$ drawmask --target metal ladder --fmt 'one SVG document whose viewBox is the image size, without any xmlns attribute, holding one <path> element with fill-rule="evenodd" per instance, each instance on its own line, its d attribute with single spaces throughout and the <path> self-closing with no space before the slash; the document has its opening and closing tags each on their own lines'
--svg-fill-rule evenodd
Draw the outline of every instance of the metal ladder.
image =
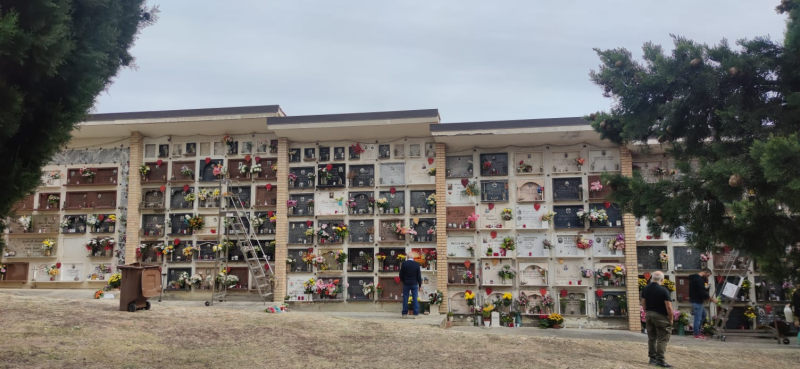
<svg viewBox="0 0 800 369">
<path fill-rule="evenodd" d="M 236 244 L 240 246 L 247 265 L 259 295 L 266 304 L 268 298 L 273 295 L 273 291 L 271 282 L 274 278 L 272 267 L 264 268 L 264 263 L 268 263 L 265 252 L 260 243 L 254 241 L 257 237 L 252 226 L 246 228 L 242 219 L 247 218 L 247 212 L 239 195 L 228 191 L 223 193 L 220 214 L 218 221 L 220 230 L 218 239 L 221 243 L 224 235 L 233 236 Z M 214 300 L 225 301 L 227 297 L 227 284 L 223 283 L 219 291 L 216 291 L 216 286 L 212 288 L 212 301 L 206 305 L 211 306 Z M 216 267 L 226 267 L 228 262 L 228 254 L 226 250 L 224 259 L 215 263 Z M 231 219 L 231 223 L 223 229 L 223 218 Z M 228 190 L 232 182 L 230 179 L 223 179 L 221 184 L 228 184 Z M 263 257 L 259 257 L 259 251 Z M 228 210 L 224 209 L 227 204 Z"/>
<path fill-rule="evenodd" d="M 739 250 L 733 250 L 730 254 L 730 259 L 725 262 L 723 270 L 725 283 L 721 285 L 722 289 L 719 294 L 720 303 L 719 307 L 722 311 L 718 313 L 718 319 L 714 323 L 715 333 L 721 340 L 725 335 L 725 327 L 733 308 L 734 303 L 752 263 L 752 258 L 748 257 L 744 264 L 744 268 L 738 269 L 734 269 L 733 267 L 740 254 Z M 738 277 L 736 283 L 731 283 L 728 277 Z"/>
</svg>

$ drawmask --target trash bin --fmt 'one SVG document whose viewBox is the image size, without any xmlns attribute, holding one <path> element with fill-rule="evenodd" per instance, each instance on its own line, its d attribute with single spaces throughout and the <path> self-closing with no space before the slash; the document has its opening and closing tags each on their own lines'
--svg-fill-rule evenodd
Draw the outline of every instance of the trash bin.
<svg viewBox="0 0 800 369">
<path fill-rule="evenodd" d="M 134 312 L 139 309 L 149 310 L 151 305 L 148 299 L 156 296 L 161 292 L 162 284 L 160 271 L 158 266 L 141 265 L 140 263 L 135 263 L 130 265 L 124 265 L 118 266 L 121 272 L 120 301 L 120 311 L 125 311 Z"/>
</svg>

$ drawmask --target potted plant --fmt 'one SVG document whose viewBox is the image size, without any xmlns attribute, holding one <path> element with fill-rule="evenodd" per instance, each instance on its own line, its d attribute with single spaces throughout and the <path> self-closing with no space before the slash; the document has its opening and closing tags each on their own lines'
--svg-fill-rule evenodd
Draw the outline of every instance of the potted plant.
<svg viewBox="0 0 800 369">
<path fill-rule="evenodd" d="M 564 321 L 562 316 L 559 314 L 555 313 L 548 315 L 548 321 L 549 319 L 552 327 L 552 328 L 556 329 L 560 329 L 561 328 Z"/>
<path fill-rule="evenodd" d="M 488 328 L 489 327 L 491 326 L 491 314 L 495 307 L 492 303 L 488 303 L 483 306 L 483 307 L 481 311 L 481 314 L 483 318 L 484 326 Z"/>
<path fill-rule="evenodd" d="M 448 312 L 447 315 L 447 321 L 452 322 L 453 318 L 453 312 Z"/>
<path fill-rule="evenodd" d="M 493 251 L 492 247 L 488 247 L 486 252 L 486 256 L 492 256 L 493 252 Z"/>
</svg>

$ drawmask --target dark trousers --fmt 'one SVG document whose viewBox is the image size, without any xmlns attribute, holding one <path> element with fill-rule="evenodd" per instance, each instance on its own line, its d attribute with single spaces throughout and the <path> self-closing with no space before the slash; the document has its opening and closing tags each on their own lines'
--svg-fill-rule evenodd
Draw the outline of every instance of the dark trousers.
<svg viewBox="0 0 800 369">
<path fill-rule="evenodd" d="M 662 314 L 650 311 L 646 311 L 646 326 L 648 337 L 648 354 L 649 358 L 663 363 L 665 360 L 664 356 L 666 352 L 667 345 L 669 341 L 672 329 L 672 325 L 670 323 L 668 318 Z"/>
<path fill-rule="evenodd" d="M 418 295 L 419 285 L 416 284 L 412 285 L 403 285 L 403 306 L 402 315 L 407 315 L 409 312 L 409 307 L 408 302 L 409 298 L 409 294 L 411 294 L 413 303 L 413 315 L 419 315 L 419 308 Z"/>
</svg>

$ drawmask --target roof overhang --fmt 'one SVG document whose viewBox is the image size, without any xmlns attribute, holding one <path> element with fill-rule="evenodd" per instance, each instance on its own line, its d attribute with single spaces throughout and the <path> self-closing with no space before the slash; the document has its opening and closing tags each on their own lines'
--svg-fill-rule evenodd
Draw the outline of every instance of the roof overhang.
<svg viewBox="0 0 800 369">
<path fill-rule="evenodd" d="M 438 110 L 425 110 L 364 113 L 307 116 L 277 117 L 268 119 L 268 126 L 280 137 L 285 137 L 294 142 L 345 141 L 357 141 L 368 142 L 373 140 L 392 139 L 407 137 L 430 137 L 431 133 L 430 127 L 439 123 Z"/>
</svg>

